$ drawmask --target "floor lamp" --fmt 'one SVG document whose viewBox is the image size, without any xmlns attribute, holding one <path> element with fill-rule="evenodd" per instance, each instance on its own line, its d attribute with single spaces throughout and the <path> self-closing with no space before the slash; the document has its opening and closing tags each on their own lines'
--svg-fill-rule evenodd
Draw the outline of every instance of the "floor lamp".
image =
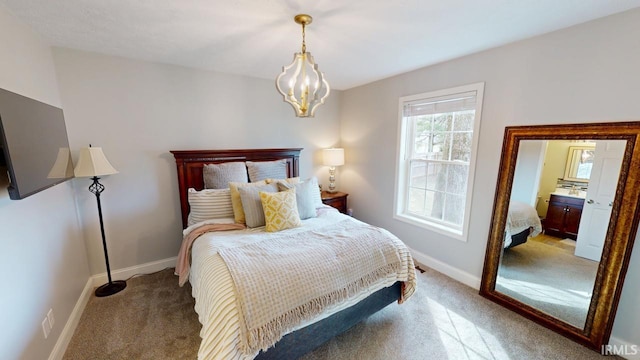
<svg viewBox="0 0 640 360">
<path fill-rule="evenodd" d="M 112 295 L 121 291 L 126 287 L 126 281 L 119 280 L 117 281 L 112 281 L 107 248 L 100 197 L 105 188 L 99 181 L 99 176 L 109 175 L 119 173 L 109 162 L 100 147 L 90 147 L 81 149 L 79 159 L 74 171 L 76 177 L 90 177 L 93 181 L 88 190 L 96 195 L 101 232 L 104 252 L 108 279 L 108 283 L 98 287 L 95 291 L 96 297 L 103 297 Z"/>
</svg>

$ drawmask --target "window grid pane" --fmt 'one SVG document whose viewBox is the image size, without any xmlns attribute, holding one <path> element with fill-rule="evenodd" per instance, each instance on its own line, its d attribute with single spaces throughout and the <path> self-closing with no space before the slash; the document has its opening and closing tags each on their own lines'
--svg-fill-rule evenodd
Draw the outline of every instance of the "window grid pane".
<svg viewBox="0 0 640 360">
<path fill-rule="evenodd" d="M 466 189 L 468 169 L 470 165 L 457 162 L 446 162 L 434 160 L 411 160 L 408 190 L 407 212 L 421 218 L 449 223 L 457 227 L 462 225 L 464 217 L 464 196 Z"/>
<path fill-rule="evenodd" d="M 405 117 L 411 125 L 413 136 L 410 140 L 409 166 L 408 187 L 405 211 L 414 216 L 435 222 L 449 224 L 455 228 L 461 227 L 464 220 L 465 200 L 473 134 L 474 109 L 462 111 Z"/>
</svg>

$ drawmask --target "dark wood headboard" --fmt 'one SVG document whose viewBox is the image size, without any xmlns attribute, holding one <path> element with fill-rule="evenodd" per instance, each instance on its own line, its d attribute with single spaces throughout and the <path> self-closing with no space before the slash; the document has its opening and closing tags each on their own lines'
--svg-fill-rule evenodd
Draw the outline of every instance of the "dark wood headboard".
<svg viewBox="0 0 640 360">
<path fill-rule="evenodd" d="M 174 156 L 176 162 L 183 228 L 187 228 L 187 220 L 189 212 L 189 207 L 187 194 L 188 188 L 194 188 L 201 191 L 204 187 L 203 172 L 204 164 L 209 164 L 240 161 L 270 161 L 284 159 L 287 161 L 287 173 L 288 177 L 294 177 L 299 176 L 299 154 L 303 148 L 286 148 L 284 149 L 245 149 L 223 150 L 174 150 L 170 151 Z"/>
</svg>

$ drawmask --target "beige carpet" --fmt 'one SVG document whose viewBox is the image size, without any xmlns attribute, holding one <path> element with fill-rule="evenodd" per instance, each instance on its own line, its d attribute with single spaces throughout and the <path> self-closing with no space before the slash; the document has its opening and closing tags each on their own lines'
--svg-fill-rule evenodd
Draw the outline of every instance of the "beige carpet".
<svg viewBox="0 0 640 360">
<path fill-rule="evenodd" d="M 305 360 L 335 359 L 531 359 L 605 359 L 597 353 L 537 325 L 479 296 L 476 291 L 428 268 L 425 273 L 418 275 L 418 292 L 403 305 L 392 304 L 341 336 L 335 338 L 304 357 Z M 195 359 L 200 341 L 199 334 L 200 326 L 195 313 L 189 287 L 179 288 L 171 269 L 155 274 L 129 280 L 127 289 L 121 293 L 105 298 L 92 297 L 63 359 Z"/>
<path fill-rule="evenodd" d="M 568 246 L 564 240 L 541 235 L 520 245 L 504 251 L 496 285 L 496 290 L 510 296 L 578 327 L 583 328 L 590 302 L 599 263 L 573 255 L 575 248 L 575 241 L 569 240 Z"/>
<path fill-rule="evenodd" d="M 150 275 L 135 277 L 129 280 L 125 289 L 118 294 L 100 298 L 91 296 L 63 359 L 67 360 L 130 359 L 196 359 L 200 340 L 199 334 L 200 326 L 197 315 L 193 309 L 194 301 L 191 295 L 191 288 L 188 283 L 181 289 L 177 284 L 177 278 L 173 273 L 174 269 L 167 269 L 161 272 Z"/>
</svg>

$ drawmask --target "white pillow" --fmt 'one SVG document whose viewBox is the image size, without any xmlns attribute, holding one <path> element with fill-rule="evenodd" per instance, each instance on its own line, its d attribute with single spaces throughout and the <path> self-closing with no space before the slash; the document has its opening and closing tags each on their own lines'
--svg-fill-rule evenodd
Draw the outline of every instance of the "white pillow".
<svg viewBox="0 0 640 360">
<path fill-rule="evenodd" d="M 313 202 L 316 208 L 318 208 L 323 207 L 323 203 L 321 197 L 321 193 L 319 188 L 318 181 L 316 177 L 312 177 L 303 181 L 305 182 L 311 182 L 314 186 L 314 188 L 318 191 L 313 191 Z"/>
<path fill-rule="evenodd" d="M 281 180 L 277 182 L 279 191 L 284 191 L 290 189 L 295 189 L 297 209 L 298 210 L 299 218 L 302 220 L 318 216 L 317 215 L 316 210 L 316 204 L 315 193 L 319 193 L 319 187 L 311 181 L 309 181 L 293 184 Z"/>
<path fill-rule="evenodd" d="M 188 217 L 188 227 L 199 222 L 211 219 L 222 218 L 233 218 L 234 216 L 231 200 L 230 189 L 207 189 L 198 191 L 193 188 L 188 188 L 188 200 L 190 207 L 190 211 Z"/>
</svg>

